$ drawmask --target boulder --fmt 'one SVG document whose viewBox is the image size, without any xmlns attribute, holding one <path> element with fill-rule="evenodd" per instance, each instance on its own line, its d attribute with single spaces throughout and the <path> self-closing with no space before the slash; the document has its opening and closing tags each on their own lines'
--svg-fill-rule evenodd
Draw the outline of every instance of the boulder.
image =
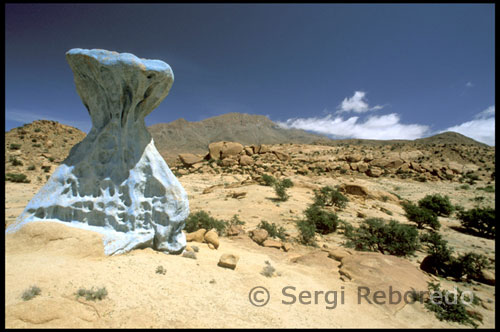
<svg viewBox="0 0 500 332">
<path fill-rule="evenodd" d="M 371 177 L 377 177 L 381 176 L 384 172 L 382 169 L 373 167 L 367 170 L 366 174 Z"/>
<path fill-rule="evenodd" d="M 237 160 L 230 158 L 226 158 L 221 161 L 221 166 L 229 167 L 232 166 L 237 165 Z"/>
<path fill-rule="evenodd" d="M 254 151 L 252 147 L 250 146 L 246 146 L 244 149 L 245 153 L 249 156 L 252 156 L 254 153 Z"/>
<path fill-rule="evenodd" d="M 362 160 L 362 155 L 360 154 L 350 154 L 345 157 L 345 160 L 350 163 L 354 163 L 358 162 Z"/>
<path fill-rule="evenodd" d="M 221 159 L 221 154 L 224 144 L 224 142 L 222 141 L 220 142 L 216 142 L 210 143 L 208 147 L 209 149 L 209 154 L 211 159 L 217 160 Z"/>
<path fill-rule="evenodd" d="M 279 241 L 271 239 L 267 239 L 261 244 L 265 247 L 269 247 L 279 249 L 283 246 L 282 245 L 281 241 Z"/>
<path fill-rule="evenodd" d="M 204 237 L 204 241 L 208 243 L 213 245 L 215 249 L 218 249 L 219 245 L 219 238 L 217 232 L 213 229 L 205 233 Z"/>
<path fill-rule="evenodd" d="M 220 258 L 218 264 L 218 266 L 231 269 L 234 270 L 239 260 L 239 256 L 234 254 L 228 254 L 224 253 Z"/>
<path fill-rule="evenodd" d="M 259 144 L 258 153 L 261 154 L 267 153 L 271 152 L 271 150 L 269 146 L 267 145 L 261 144 L 260 146 Z"/>
<path fill-rule="evenodd" d="M 282 249 L 286 252 L 287 252 L 293 249 L 293 246 L 289 243 L 286 242 L 282 243 Z"/>
<path fill-rule="evenodd" d="M 173 73 L 169 65 L 159 60 L 150 60 L 139 58 L 129 53 L 118 53 L 99 49 L 89 50 L 76 48 L 66 52 L 66 58 L 72 70 L 76 89 L 91 118 L 92 128 L 82 141 L 71 149 L 69 156 L 59 165 L 47 182 L 33 198 L 14 224 L 10 225 L 6 232 L 17 232 L 26 222 L 53 220 L 64 222 L 67 226 L 83 228 L 103 234 L 104 251 L 106 255 L 121 254 L 136 248 L 152 247 L 153 249 L 175 254 L 183 253 L 187 241 L 181 227 L 189 214 L 188 195 L 157 150 L 143 119 L 154 110 L 168 94 L 173 83 Z"/>
<path fill-rule="evenodd" d="M 278 151 L 274 151 L 276 150 L 272 151 L 280 161 L 286 161 L 290 159 L 290 156 L 288 154 Z"/>
<path fill-rule="evenodd" d="M 189 166 L 199 163 L 203 161 L 203 158 L 197 155 L 190 153 L 181 153 L 183 154 L 179 154 L 179 158 L 184 165 Z"/>
<path fill-rule="evenodd" d="M 480 281 L 486 284 L 490 285 L 495 286 L 495 274 L 493 271 L 484 269 L 482 270 L 481 271 L 481 276 Z"/>
<path fill-rule="evenodd" d="M 241 155 L 239 159 L 239 164 L 242 166 L 251 166 L 256 162 L 250 156 L 246 155 Z"/>
<path fill-rule="evenodd" d="M 228 236 L 236 236 L 244 232 L 244 231 L 241 225 L 233 225 L 229 226 L 226 232 Z"/>
<path fill-rule="evenodd" d="M 266 240 L 268 236 L 268 232 L 264 229 L 259 228 L 252 230 L 249 234 L 252 240 L 257 243 L 257 244 L 262 245 L 265 240 Z"/>
<path fill-rule="evenodd" d="M 243 149 L 243 145 L 239 143 L 235 142 L 225 142 L 222 148 L 221 154 L 221 158 L 223 159 L 229 157 L 233 157 L 238 156 Z"/>
<path fill-rule="evenodd" d="M 189 233 L 186 234 L 186 241 L 189 242 L 193 242 L 191 241 L 202 243 L 204 242 L 205 232 L 206 234 L 207 230 L 203 228 L 201 228 L 196 231 Z"/>
<path fill-rule="evenodd" d="M 339 191 L 347 194 L 359 196 L 363 197 L 367 197 L 371 195 L 370 194 L 369 190 L 365 187 L 360 185 L 347 183 L 349 184 L 343 184 L 339 186 Z"/>
</svg>

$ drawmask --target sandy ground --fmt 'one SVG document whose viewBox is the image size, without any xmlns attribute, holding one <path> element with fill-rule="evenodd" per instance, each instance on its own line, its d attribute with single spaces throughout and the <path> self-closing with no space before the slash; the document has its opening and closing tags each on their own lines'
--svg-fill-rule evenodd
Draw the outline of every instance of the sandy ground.
<svg viewBox="0 0 500 332">
<path fill-rule="evenodd" d="M 6 290 L 5 301 L 6 327 L 126 327 L 130 328 L 147 327 L 179 328 L 212 327 L 419 327 L 467 327 L 458 324 L 439 321 L 419 303 L 406 305 L 396 313 L 385 305 L 358 303 L 357 293 L 359 284 L 340 280 L 339 262 L 326 257 L 321 247 L 335 248 L 343 242 L 343 235 L 335 234 L 318 238 L 319 248 L 305 247 L 292 242 L 293 248 L 290 252 L 258 246 L 245 235 L 231 238 L 223 237 L 218 250 L 212 250 L 202 243 L 190 243 L 200 247 L 196 259 L 164 254 L 150 249 L 137 250 L 118 256 L 104 256 L 101 238 L 99 234 L 49 222 L 30 223 L 16 233 L 7 235 L 5 245 Z M 473 190 L 456 190 L 458 183 L 419 183 L 394 179 L 342 178 L 317 178 L 297 177 L 293 179 L 295 186 L 289 190 L 290 198 L 287 202 L 277 203 L 272 200 L 275 196 L 273 189 L 255 184 L 237 185 L 246 177 L 233 175 L 192 175 L 179 178 L 189 195 L 191 211 L 206 210 L 216 217 L 227 220 L 236 213 L 245 223 L 244 230 L 252 230 L 262 219 L 284 226 L 292 237 L 297 234 L 294 223 L 313 199 L 313 187 L 353 182 L 367 186 L 371 189 L 392 192 L 415 201 L 430 193 L 448 194 L 454 204 L 460 204 L 467 208 L 472 207 Z M 341 218 L 355 224 L 362 220 L 356 217 L 358 211 L 367 215 L 407 222 L 399 205 L 390 201 L 361 199 L 352 197 L 346 210 L 339 213 Z M 453 230 L 450 226 L 459 225 L 458 220 L 441 218 L 443 235 L 458 252 L 472 250 L 495 258 L 494 241 L 477 238 Z M 6 183 L 6 225 L 13 222 L 39 188 L 33 185 Z M 286 286 L 294 286 L 296 291 L 288 291 L 298 297 L 301 291 L 337 291 L 338 301 L 336 308 L 332 309 L 332 298 L 326 299 L 322 293 L 311 299 L 311 304 L 282 304 L 290 300 L 281 293 Z M 494 327 L 494 287 L 473 283 L 474 290 L 485 301 L 490 298 L 492 309 L 478 308 L 483 317 L 483 327 Z M 102 301 L 89 301 L 76 297 L 75 292 L 80 288 L 105 287 L 109 295 Z M 269 302 L 263 307 L 253 306 L 249 299 L 249 291 L 258 286 L 266 288 L 271 296 Z M 240 258 L 235 270 L 221 268 L 216 264 L 223 253 L 237 254 Z M 23 301 L 20 294 L 32 285 L 37 285 L 42 291 L 40 295 L 29 301 Z M 261 274 L 267 260 L 276 268 L 278 275 L 269 278 Z M 226 197 L 232 192 L 247 192 L 243 199 Z M 416 266 L 425 254 L 421 252 L 409 260 Z M 295 257 L 310 254 L 311 258 L 300 263 L 293 262 Z M 494 194 L 480 192 L 487 197 L 489 204 L 494 204 Z M 215 184 L 222 184 L 209 193 L 203 194 L 203 190 Z M 166 269 L 166 275 L 155 273 L 156 268 L 161 265 Z M 379 210 L 381 206 L 392 212 L 392 217 Z M 443 286 L 452 286 L 447 280 L 441 280 Z"/>
</svg>

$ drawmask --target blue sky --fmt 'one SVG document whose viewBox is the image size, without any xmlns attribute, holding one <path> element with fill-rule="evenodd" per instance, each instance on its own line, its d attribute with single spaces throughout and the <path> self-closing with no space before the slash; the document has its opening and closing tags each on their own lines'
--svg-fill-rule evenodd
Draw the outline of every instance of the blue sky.
<svg viewBox="0 0 500 332">
<path fill-rule="evenodd" d="M 179 118 L 195 121 L 230 112 L 266 115 L 284 127 L 305 129 L 339 138 L 410 139 L 429 136 L 447 130 L 453 130 L 494 146 L 495 95 L 494 4 L 155 4 L 7 4 L 5 8 L 6 101 L 5 122 L 7 130 L 38 119 L 49 119 L 75 126 L 87 132 L 90 128 L 90 118 L 76 91 L 71 70 L 65 59 L 65 52 L 72 48 L 102 49 L 132 53 L 141 58 L 166 61 L 173 69 L 175 81 L 169 95 L 146 119 L 146 125 L 173 121 Z"/>
</svg>

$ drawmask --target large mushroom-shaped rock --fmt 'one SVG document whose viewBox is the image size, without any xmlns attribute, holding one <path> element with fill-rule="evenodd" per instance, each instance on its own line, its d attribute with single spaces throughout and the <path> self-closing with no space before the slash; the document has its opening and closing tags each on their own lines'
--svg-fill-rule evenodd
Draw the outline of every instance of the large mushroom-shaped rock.
<svg viewBox="0 0 500 332">
<path fill-rule="evenodd" d="M 181 253 L 187 244 L 182 228 L 189 213 L 188 195 L 156 149 L 152 138 L 146 128 L 144 119 L 167 95 L 173 83 L 173 73 L 169 65 L 162 61 L 141 59 L 131 54 L 98 50 L 72 49 L 66 53 L 66 58 L 73 72 L 76 88 L 92 120 L 92 127 L 85 139 L 71 149 L 69 156 L 55 171 L 52 176 L 28 204 L 18 219 L 6 232 L 15 232 L 28 222 L 37 221 L 54 221 L 104 234 L 105 255 L 123 253 L 135 248 L 149 247 L 171 253 Z"/>
</svg>

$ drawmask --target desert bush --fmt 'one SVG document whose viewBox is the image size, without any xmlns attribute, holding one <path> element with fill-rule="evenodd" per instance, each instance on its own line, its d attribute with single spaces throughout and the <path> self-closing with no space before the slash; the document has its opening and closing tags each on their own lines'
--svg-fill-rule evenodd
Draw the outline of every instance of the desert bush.
<svg viewBox="0 0 500 332">
<path fill-rule="evenodd" d="M 34 132 L 39 132 L 42 130 L 40 128 L 36 128 L 35 127 Z"/>
<path fill-rule="evenodd" d="M 494 193 L 495 191 L 495 187 L 490 185 L 489 185 L 485 187 L 476 188 L 479 190 L 482 190 L 489 193 Z"/>
<path fill-rule="evenodd" d="M 246 222 L 240 219 L 239 218 L 238 214 L 234 214 L 231 219 L 227 222 L 227 227 L 231 226 L 244 225 L 245 223 Z"/>
<path fill-rule="evenodd" d="M 35 297 L 41 294 L 41 289 L 35 285 L 33 286 L 32 286 L 23 292 L 22 296 L 21 296 L 24 301 L 26 301 L 30 300 Z"/>
<path fill-rule="evenodd" d="M 348 201 L 347 197 L 346 197 L 336 189 L 330 186 L 325 186 L 320 189 L 314 191 L 315 198 L 314 199 L 314 204 L 320 206 L 335 206 L 341 209 L 345 208 Z"/>
<path fill-rule="evenodd" d="M 461 183 L 466 182 L 467 184 L 474 185 L 477 180 L 479 180 L 479 176 L 470 171 L 471 172 L 468 172 L 460 178 L 459 179 L 459 180 Z"/>
<path fill-rule="evenodd" d="M 42 168 L 46 174 L 47 173 L 50 171 L 51 167 L 50 165 L 44 165 L 46 166 L 41 166 L 41 170 Z"/>
<path fill-rule="evenodd" d="M 10 161 L 13 166 L 21 166 L 23 165 L 22 161 L 18 160 L 15 156 L 10 156 L 9 159 L 9 163 Z"/>
<path fill-rule="evenodd" d="M 472 209 L 458 213 L 458 217 L 461 221 L 461 225 L 468 231 L 476 234 L 482 237 L 491 238 L 495 238 L 495 209 L 487 207 L 483 208 L 477 207 Z"/>
<path fill-rule="evenodd" d="M 267 277 L 272 277 L 274 273 L 276 270 L 271 264 L 269 261 L 265 261 L 266 265 L 261 272 L 261 274 Z"/>
<path fill-rule="evenodd" d="M 189 215 L 185 222 L 185 228 L 186 232 L 190 233 L 202 228 L 209 230 L 215 228 L 218 234 L 221 236 L 227 226 L 227 222 L 223 220 L 219 220 L 212 217 L 204 210 L 201 210 L 196 212 Z"/>
<path fill-rule="evenodd" d="M 452 260 L 450 267 L 449 275 L 457 279 L 461 279 L 465 275 L 467 280 L 481 280 L 482 276 L 481 270 L 488 268 L 490 265 L 488 258 L 484 255 L 471 252 L 463 254 Z"/>
<path fill-rule="evenodd" d="M 35 170 L 36 169 L 35 165 L 31 165 L 26 169 L 28 170 L 32 171 L 30 170 Z"/>
<path fill-rule="evenodd" d="M 21 144 L 13 143 L 11 143 L 9 147 L 12 150 L 19 150 L 21 148 Z"/>
<path fill-rule="evenodd" d="M 33 144 L 32 147 L 39 148 L 41 147 L 41 144 Z"/>
<path fill-rule="evenodd" d="M 454 209 L 454 208 L 450 201 L 448 196 L 442 196 L 438 194 L 433 195 L 426 195 L 425 197 L 418 201 L 418 205 L 420 208 L 424 208 L 429 210 L 433 212 L 438 215 L 447 217 L 450 216 Z"/>
<path fill-rule="evenodd" d="M 452 277 L 458 280 L 465 276 L 467 280 L 481 280 L 481 270 L 489 267 L 489 261 L 487 257 L 481 254 L 470 252 L 454 257 L 453 254 L 453 249 L 449 248 L 447 241 L 442 238 L 437 232 L 423 233 L 420 240 L 426 247 L 426 252 L 430 255 L 426 259 L 432 267 L 431 271 L 427 271 L 439 276 L 448 277 Z"/>
<path fill-rule="evenodd" d="M 461 185 L 457 188 L 464 190 L 468 190 L 470 189 L 470 185 L 466 184 L 462 184 L 464 185 Z"/>
<path fill-rule="evenodd" d="M 411 221 L 416 223 L 419 229 L 423 229 L 426 225 L 431 227 L 431 228 L 436 230 L 440 228 L 440 224 L 438 220 L 437 215 L 432 211 L 425 208 L 420 207 L 410 202 L 403 202 L 402 206 L 405 212 L 405 216 Z"/>
<path fill-rule="evenodd" d="M 262 177 L 263 182 L 264 180 L 265 186 L 272 186 L 278 181 L 272 176 L 267 174 L 263 174 Z"/>
<path fill-rule="evenodd" d="M 471 299 L 464 295 L 462 295 L 463 292 L 457 288 L 455 293 L 440 289 L 440 283 L 435 284 L 429 281 L 429 291 L 431 295 L 426 301 L 425 306 L 429 311 L 434 312 L 435 316 L 441 321 L 445 320 L 459 323 L 465 325 L 469 325 L 475 328 L 479 327 L 476 321 L 482 322 L 481 317 L 471 314 L 467 310 L 466 305 L 462 301 L 462 297 L 467 303 L 472 302 L 472 304 L 479 304 L 478 300 L 474 295 Z M 432 294 L 436 294 L 437 300 L 431 300 Z"/>
<path fill-rule="evenodd" d="M 299 231 L 300 237 L 300 242 L 306 245 L 315 245 L 315 238 L 316 228 L 315 224 L 307 220 L 301 220 L 297 221 L 296 225 Z"/>
<path fill-rule="evenodd" d="M 273 186 L 274 186 L 275 191 L 279 201 L 284 201 L 288 200 L 289 196 L 286 192 L 286 189 L 291 188 L 289 187 L 293 186 L 293 182 L 289 179 L 285 179 L 281 181 L 276 181 Z"/>
<path fill-rule="evenodd" d="M 164 275 L 166 274 L 166 270 L 163 266 L 160 265 L 159 267 L 158 265 L 155 272 L 158 274 L 162 274 Z"/>
<path fill-rule="evenodd" d="M 77 297 L 85 297 L 86 300 L 93 300 L 91 301 L 101 300 L 105 298 L 108 294 L 108 293 L 105 287 L 97 289 L 94 289 L 94 287 L 90 288 L 92 289 L 88 289 L 82 288 L 78 289 L 77 294 L 76 292 Z"/>
<path fill-rule="evenodd" d="M 378 251 L 382 253 L 386 253 L 398 256 L 405 256 L 413 254 L 419 247 L 418 230 L 413 226 L 401 224 L 394 220 L 390 220 L 388 223 L 384 220 L 380 218 L 369 218 L 364 220 L 362 224 L 357 229 L 353 229 L 348 236 L 347 246 L 362 251 Z"/>
<path fill-rule="evenodd" d="M 276 238 L 276 237 L 282 240 L 286 240 L 285 232 L 285 228 L 281 226 L 278 227 L 275 223 L 271 224 L 264 220 L 262 220 L 260 224 L 256 227 L 263 229 L 265 229 L 271 237 Z"/>
<path fill-rule="evenodd" d="M 318 206 L 313 204 L 308 207 L 304 212 L 307 221 L 315 225 L 316 232 L 323 234 L 328 234 L 336 231 L 339 221 L 338 217 L 336 213 L 327 211 L 323 209 Z"/>
<path fill-rule="evenodd" d="M 15 182 L 20 183 L 30 183 L 30 181 L 25 174 L 15 173 L 6 173 L 5 177 L 7 181 Z"/>
</svg>

